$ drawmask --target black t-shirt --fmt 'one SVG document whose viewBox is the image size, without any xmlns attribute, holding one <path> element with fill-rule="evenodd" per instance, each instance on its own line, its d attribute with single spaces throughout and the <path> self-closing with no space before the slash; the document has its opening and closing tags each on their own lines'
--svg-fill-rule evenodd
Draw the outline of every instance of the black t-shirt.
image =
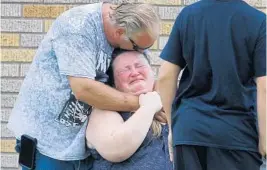
<svg viewBox="0 0 267 170">
<path fill-rule="evenodd" d="M 256 126 L 257 122 L 256 105 L 256 90 L 255 77 L 266 76 L 266 15 L 250 6 L 243 1 L 239 0 L 203 0 L 184 8 L 177 18 L 168 41 L 164 49 L 161 54 L 162 59 L 178 65 L 184 69 L 172 108 L 172 119 L 173 139 L 174 145 L 195 145 L 242 150 L 257 151 L 258 135 Z"/>
</svg>

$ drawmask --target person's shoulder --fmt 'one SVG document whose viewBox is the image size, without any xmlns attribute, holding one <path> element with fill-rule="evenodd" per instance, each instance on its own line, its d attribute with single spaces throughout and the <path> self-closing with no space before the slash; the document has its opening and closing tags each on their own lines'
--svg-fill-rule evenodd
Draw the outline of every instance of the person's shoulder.
<svg viewBox="0 0 267 170">
<path fill-rule="evenodd" d="M 198 1 L 196 2 L 184 7 L 182 11 L 182 12 L 186 13 L 190 12 L 194 12 L 194 11 L 202 8 L 206 5 L 203 4 L 206 4 L 202 1 Z"/>
<path fill-rule="evenodd" d="M 198 1 L 196 2 L 184 7 L 183 8 L 179 14 L 179 17 L 184 18 L 186 18 L 193 15 L 196 15 L 200 12 L 204 10 L 202 9 L 206 6 L 202 4 L 205 4 L 202 1 Z M 186 19 L 185 20 L 186 22 Z"/>
<path fill-rule="evenodd" d="M 180 16 L 187 16 L 185 17 L 193 16 L 197 16 L 200 14 L 209 12 L 213 11 L 214 13 L 214 9 L 219 8 L 227 8 L 224 10 L 230 10 L 235 11 L 235 15 L 243 16 L 245 18 L 249 20 L 256 21 L 261 21 L 266 20 L 266 14 L 263 12 L 253 7 L 246 2 L 241 0 L 229 1 L 225 2 L 209 1 L 205 1 L 201 0 L 187 6 L 183 8 L 180 14 Z M 223 3 L 228 3 L 228 5 L 220 5 Z"/>
<path fill-rule="evenodd" d="M 238 6 L 235 6 L 236 14 L 237 15 L 241 16 L 239 17 L 245 19 L 247 23 L 251 24 L 249 25 L 254 25 L 256 31 L 258 26 L 259 27 L 261 26 L 263 22 L 266 22 L 266 14 L 264 12 L 260 11 L 257 9 L 248 4 L 244 1 L 241 1 Z"/>
<path fill-rule="evenodd" d="M 113 117 L 117 117 L 121 118 L 120 114 L 117 112 L 116 111 L 104 110 L 96 108 L 93 108 L 91 114 L 90 119 L 101 119 L 105 118 L 109 119 Z"/>
<path fill-rule="evenodd" d="M 120 114 L 118 112 L 114 111 L 105 110 L 94 108 L 93 108 L 89 118 L 89 124 L 87 124 L 91 127 L 98 127 L 102 128 L 103 126 L 107 126 L 107 123 L 109 123 L 109 126 L 112 127 L 120 123 L 123 123 L 124 121 Z M 100 120 L 101 122 L 101 123 L 99 122 Z"/>
<path fill-rule="evenodd" d="M 95 26 L 94 22 L 97 20 L 100 20 L 101 8 L 101 4 L 99 3 L 95 3 L 97 4 L 90 4 L 86 5 L 76 6 L 62 13 L 54 22 L 52 26 L 53 32 L 57 33 L 58 34 L 71 34 L 88 35 L 93 34 L 96 29 L 95 30 Z"/>
<path fill-rule="evenodd" d="M 257 18 L 254 19 L 260 18 L 264 18 L 265 17 L 266 19 L 266 14 L 264 12 L 260 11 L 257 9 L 253 7 L 246 2 L 245 1 L 241 1 L 238 6 L 235 7 L 239 10 L 239 11 L 244 13 L 244 15 L 247 14 L 245 15 L 249 15 Z"/>
</svg>

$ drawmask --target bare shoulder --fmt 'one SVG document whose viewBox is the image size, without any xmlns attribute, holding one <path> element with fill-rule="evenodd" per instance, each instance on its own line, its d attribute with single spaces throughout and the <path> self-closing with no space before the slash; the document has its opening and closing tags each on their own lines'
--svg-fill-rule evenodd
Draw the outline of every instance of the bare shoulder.
<svg viewBox="0 0 267 170">
<path fill-rule="evenodd" d="M 89 119 L 88 126 L 90 126 L 95 129 L 96 128 L 101 128 L 102 130 L 102 127 L 114 126 L 116 125 L 124 122 L 123 119 L 119 113 L 115 111 L 102 110 L 100 109 L 94 108 L 92 111 L 91 116 L 90 114 Z"/>
<path fill-rule="evenodd" d="M 109 119 L 113 117 L 121 117 L 119 113 L 115 111 L 103 110 L 96 108 L 94 108 L 91 113 L 90 117 L 90 121 L 92 119 L 99 119 L 97 118 L 105 119 Z"/>
</svg>

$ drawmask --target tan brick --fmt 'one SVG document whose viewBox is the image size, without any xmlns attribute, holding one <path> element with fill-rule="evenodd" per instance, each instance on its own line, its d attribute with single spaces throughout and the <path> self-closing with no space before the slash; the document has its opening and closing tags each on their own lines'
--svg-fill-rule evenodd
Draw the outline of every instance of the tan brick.
<svg viewBox="0 0 267 170">
<path fill-rule="evenodd" d="M 45 27 L 45 30 L 43 31 L 47 32 L 48 32 L 48 31 L 50 28 L 54 20 L 45 20 L 45 25 L 44 23 Z"/>
<path fill-rule="evenodd" d="M 54 18 L 58 17 L 61 13 L 71 8 L 73 6 L 65 5 L 24 5 L 23 8 L 23 16 L 25 17 L 29 17 L 46 18 Z"/>
<path fill-rule="evenodd" d="M 161 23 L 161 27 L 160 34 L 163 35 L 169 35 L 173 26 L 173 22 L 163 22 Z"/>
<path fill-rule="evenodd" d="M 8 140 L 2 139 L 1 142 L 1 152 L 10 152 L 8 153 L 12 152 L 12 153 L 16 152 L 14 148 L 15 148 L 16 142 L 15 140 Z"/>
<path fill-rule="evenodd" d="M 161 5 L 181 5 L 181 0 L 139 0 L 136 2 L 141 2 L 154 4 Z"/>
<path fill-rule="evenodd" d="M 19 46 L 19 34 L 14 34 L 2 33 L 1 36 L 1 46 L 4 47 L 9 47 L 7 46 L 11 47 L 15 47 Z"/>
<path fill-rule="evenodd" d="M 5 61 L 9 62 L 13 61 L 18 62 L 31 62 L 35 54 L 35 50 L 31 49 L 2 49 L 1 54 L 1 61 Z"/>
</svg>

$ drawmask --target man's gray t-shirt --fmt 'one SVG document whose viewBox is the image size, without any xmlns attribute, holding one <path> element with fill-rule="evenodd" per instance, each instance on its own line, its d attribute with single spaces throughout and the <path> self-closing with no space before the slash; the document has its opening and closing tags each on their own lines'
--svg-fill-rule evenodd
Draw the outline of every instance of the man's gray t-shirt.
<svg viewBox="0 0 267 170">
<path fill-rule="evenodd" d="M 55 20 L 46 36 L 40 45 L 22 86 L 17 100 L 9 120 L 8 127 L 14 132 L 17 139 L 23 134 L 27 134 L 38 139 L 38 144 L 37 149 L 44 155 L 60 160 L 77 160 L 86 158 L 89 154 L 86 145 L 85 133 L 89 114 L 91 110 L 91 106 L 77 100 L 72 93 L 67 76 L 81 77 L 98 80 L 109 66 L 113 49 L 108 42 L 104 34 L 101 7 L 102 9 L 102 3 L 98 3 L 75 7 L 65 12 Z"/>
</svg>

